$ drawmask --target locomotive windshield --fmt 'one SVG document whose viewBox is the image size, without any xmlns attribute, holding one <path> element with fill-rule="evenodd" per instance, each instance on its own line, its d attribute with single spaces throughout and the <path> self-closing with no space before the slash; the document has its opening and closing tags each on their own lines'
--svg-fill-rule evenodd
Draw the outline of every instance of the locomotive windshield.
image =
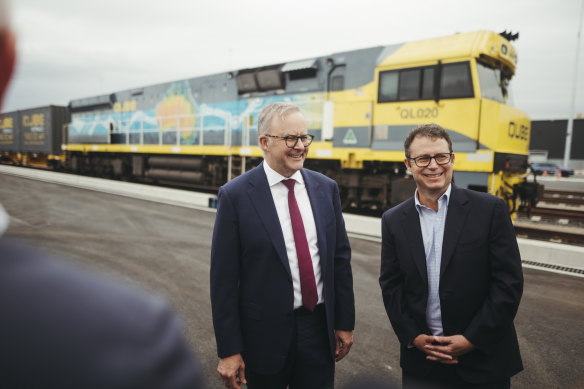
<svg viewBox="0 0 584 389">
<path fill-rule="evenodd" d="M 497 69 L 477 61 L 477 67 L 481 92 L 481 97 L 489 99 L 502 103 L 505 103 L 508 96 L 508 89 L 509 79 L 502 76 L 500 69 Z"/>
</svg>

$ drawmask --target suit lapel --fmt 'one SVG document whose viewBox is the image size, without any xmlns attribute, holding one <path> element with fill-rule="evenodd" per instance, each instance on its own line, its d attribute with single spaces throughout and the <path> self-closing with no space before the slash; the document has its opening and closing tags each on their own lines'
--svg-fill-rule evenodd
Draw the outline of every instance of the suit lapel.
<svg viewBox="0 0 584 389">
<path fill-rule="evenodd" d="M 307 191 L 311 206 L 316 228 L 320 259 L 321 269 L 323 276 L 326 274 L 327 266 L 327 251 L 326 232 L 323 223 L 331 217 L 325 213 L 330 211 L 330 207 L 325 202 L 325 197 L 319 182 L 302 168 L 301 173 L 305 182 Z"/>
<path fill-rule="evenodd" d="M 441 274 L 444 273 L 454 253 L 460 234 L 464 227 L 469 210 L 469 203 L 464 191 L 452 185 L 451 196 L 449 203 L 443 240 L 443 248 L 441 262 Z"/>
<path fill-rule="evenodd" d="M 415 207 L 415 201 L 412 196 L 408 205 L 405 209 L 403 215 L 402 224 L 412 252 L 414 262 L 417 268 L 425 282 L 426 287 L 428 283 L 427 274 L 426 258 L 420 223 L 419 215 Z"/>
<path fill-rule="evenodd" d="M 277 253 L 289 276 L 291 277 L 291 273 L 288 259 L 283 235 L 279 220 L 270 188 L 264 171 L 263 162 L 250 173 L 250 178 L 247 193 L 258 215 L 268 234 Z"/>
</svg>

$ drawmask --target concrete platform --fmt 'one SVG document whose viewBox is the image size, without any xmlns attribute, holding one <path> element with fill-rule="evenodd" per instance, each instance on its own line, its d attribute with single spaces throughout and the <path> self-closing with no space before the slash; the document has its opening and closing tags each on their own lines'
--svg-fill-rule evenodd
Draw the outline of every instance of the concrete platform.
<svg viewBox="0 0 584 389">
<path fill-rule="evenodd" d="M 216 199 L 215 195 L 162 187 L 104 179 L 42 170 L 0 165 L 0 174 L 9 174 L 26 178 L 97 191 L 130 197 L 178 206 L 205 210 L 210 209 L 210 207 Z"/>
</svg>

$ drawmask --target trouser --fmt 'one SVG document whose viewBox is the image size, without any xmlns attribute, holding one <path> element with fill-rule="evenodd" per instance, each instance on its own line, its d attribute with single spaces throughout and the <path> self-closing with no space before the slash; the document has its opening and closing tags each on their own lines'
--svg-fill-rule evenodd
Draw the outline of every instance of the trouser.
<svg viewBox="0 0 584 389">
<path fill-rule="evenodd" d="M 279 373 L 272 375 L 262 375 L 246 369 L 247 389 L 285 389 L 289 384 L 289 389 L 332 389 L 334 385 L 334 361 L 331 356 L 324 305 L 320 303 L 312 313 L 301 308 L 295 311 L 295 317 L 296 325 L 290 350 L 283 368 Z"/>
</svg>

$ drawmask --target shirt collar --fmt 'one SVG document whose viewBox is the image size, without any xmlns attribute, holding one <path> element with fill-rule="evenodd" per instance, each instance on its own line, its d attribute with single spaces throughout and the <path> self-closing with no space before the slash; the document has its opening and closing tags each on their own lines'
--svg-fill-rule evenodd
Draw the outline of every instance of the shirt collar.
<svg viewBox="0 0 584 389">
<path fill-rule="evenodd" d="M 439 204 L 445 201 L 447 207 L 449 203 L 452 184 L 449 184 L 446 191 L 440 197 L 438 200 Z M 420 203 L 418 196 L 418 190 L 416 187 L 415 193 L 415 197 L 414 195 L 416 209 L 420 210 L 420 207 L 425 207 L 424 205 Z"/>
<path fill-rule="evenodd" d="M 288 178 L 283 176 L 271 168 L 265 159 L 263 163 L 265 174 L 266 174 L 269 186 L 271 187 L 275 185 Z M 299 169 L 289 178 L 294 180 L 298 183 L 304 185 L 304 179 Z"/>
<path fill-rule="evenodd" d="M 0 207 L 0 236 L 2 236 L 6 230 L 8 226 L 9 222 L 9 217 L 2 206 L 1 204 Z"/>
</svg>

